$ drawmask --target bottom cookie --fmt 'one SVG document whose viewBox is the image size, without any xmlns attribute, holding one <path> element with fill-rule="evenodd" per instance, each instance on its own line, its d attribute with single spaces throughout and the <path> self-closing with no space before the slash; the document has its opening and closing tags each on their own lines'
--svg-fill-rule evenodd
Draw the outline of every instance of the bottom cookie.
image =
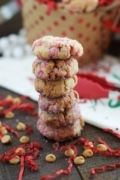
<svg viewBox="0 0 120 180">
<path fill-rule="evenodd" d="M 66 126 L 66 127 L 70 126 L 74 124 L 74 121 L 76 121 L 76 119 L 80 119 L 81 117 L 80 108 L 79 110 L 79 106 L 76 102 L 76 105 L 75 105 L 71 108 L 70 109 L 65 111 L 66 112 L 58 113 L 49 113 L 46 111 L 42 111 L 39 107 L 38 115 L 42 121 L 44 121 L 45 124 L 49 126 L 60 127 Z"/>
<path fill-rule="evenodd" d="M 37 127 L 39 131 L 41 134 L 49 139 L 51 139 L 55 141 L 61 142 L 67 140 L 77 137 L 79 137 L 81 133 L 82 127 L 80 119 L 76 120 L 72 126 L 64 127 L 57 128 L 49 126 L 47 126 L 40 118 L 37 122 Z M 84 123 L 83 124 L 84 126 Z"/>
</svg>

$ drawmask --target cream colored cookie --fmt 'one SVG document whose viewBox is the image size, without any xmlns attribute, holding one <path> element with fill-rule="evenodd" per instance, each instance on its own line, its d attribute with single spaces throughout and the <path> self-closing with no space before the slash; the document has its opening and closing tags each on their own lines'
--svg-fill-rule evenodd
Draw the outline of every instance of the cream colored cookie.
<svg viewBox="0 0 120 180">
<path fill-rule="evenodd" d="M 36 78 L 34 82 L 36 91 L 41 93 L 41 95 L 49 98 L 54 98 L 66 95 L 66 94 L 70 93 L 70 91 L 74 88 L 77 83 L 77 77 L 76 75 L 71 78 L 68 78 L 60 80 L 50 81 L 44 81 L 37 78 Z"/>
<path fill-rule="evenodd" d="M 96 9 L 98 5 L 99 1 L 100 0 L 68 0 L 70 1 L 66 0 L 62 0 L 62 1 L 59 6 L 62 8 L 64 8 L 70 11 L 77 13 L 90 12 Z"/>
<path fill-rule="evenodd" d="M 53 139 L 52 140 L 60 142 L 63 141 L 77 137 L 79 137 L 81 133 L 82 127 L 80 124 L 80 120 L 79 119 L 73 122 L 75 123 L 72 126 L 64 127 L 57 128 L 49 126 L 47 126 L 40 118 L 37 122 L 37 127 L 39 131 L 41 134 L 49 139 Z"/>
<path fill-rule="evenodd" d="M 71 57 L 71 56 L 75 58 L 79 58 L 83 53 L 83 49 L 82 45 L 76 40 L 73 40 L 66 37 L 57 37 L 49 36 L 45 36 L 41 38 L 34 41 L 32 46 L 32 50 L 33 52 L 38 58 L 47 60 L 54 59 L 67 59 Z"/>
<path fill-rule="evenodd" d="M 39 59 L 37 59 L 33 62 L 32 69 L 33 67 L 33 72 L 38 79 L 45 80 L 57 80 L 63 78 L 67 78 L 71 77 L 77 73 L 78 71 L 78 64 L 77 60 L 72 57 L 66 60 L 67 61 L 63 60 L 55 60 L 57 61 L 51 60 L 47 61 Z"/>
<path fill-rule="evenodd" d="M 78 106 L 79 106 L 77 102 L 76 105 L 71 108 L 70 109 L 65 111 L 61 113 L 49 113 L 46 111 L 42 111 L 39 107 L 39 116 L 42 121 L 44 121 L 45 124 L 50 126 L 59 127 L 66 126 L 66 127 L 70 125 L 74 124 L 74 122 L 76 119 L 80 119 L 81 117 L 80 111 Z"/>
<path fill-rule="evenodd" d="M 53 113 L 56 113 L 63 112 L 73 107 L 78 100 L 79 98 L 79 96 L 77 92 L 73 90 L 71 90 L 70 93 L 64 96 L 56 98 L 50 99 L 51 98 L 47 98 L 43 96 L 40 95 L 42 94 L 39 95 L 38 104 L 41 110 Z"/>
</svg>

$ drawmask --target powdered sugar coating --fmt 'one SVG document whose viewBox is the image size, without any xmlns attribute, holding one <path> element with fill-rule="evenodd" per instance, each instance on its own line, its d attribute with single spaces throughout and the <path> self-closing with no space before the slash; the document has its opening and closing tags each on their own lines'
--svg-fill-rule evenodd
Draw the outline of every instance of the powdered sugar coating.
<svg viewBox="0 0 120 180">
<path fill-rule="evenodd" d="M 83 52 L 83 48 L 81 44 L 76 40 L 73 40 L 66 37 L 62 37 L 45 36 L 41 38 L 34 41 L 32 46 L 32 50 L 33 52 L 38 58 L 47 60 L 54 59 L 67 59 L 71 57 L 71 56 L 77 59 L 82 56 Z"/>
<path fill-rule="evenodd" d="M 45 124 L 50 126 L 59 127 L 73 125 L 75 120 L 78 119 L 80 119 L 81 116 L 78 103 L 75 104 L 77 105 L 75 105 L 71 108 L 63 112 L 59 113 L 49 113 L 46 111 L 42 111 L 39 107 L 39 116 L 42 121 L 44 121 Z"/>
<path fill-rule="evenodd" d="M 49 98 L 54 98 L 66 95 L 66 94 L 70 93 L 70 91 L 74 88 L 77 83 L 77 79 L 78 80 L 76 75 L 71 78 L 68 78 L 59 80 L 51 81 L 44 81 L 37 78 L 36 78 L 34 82 L 36 91 L 41 93 L 41 95 Z"/>
<path fill-rule="evenodd" d="M 47 61 L 39 59 L 37 59 L 34 61 L 32 66 L 33 72 L 37 78 L 41 79 L 42 80 L 56 80 L 62 78 L 67 78 L 71 77 L 77 73 L 78 71 L 78 64 L 77 60 L 71 57 L 72 58 L 67 59 L 66 61 L 62 60 L 55 60 L 57 61 L 51 60 Z"/>
<path fill-rule="evenodd" d="M 71 90 L 70 93 L 64 96 L 56 98 L 50 99 L 51 98 L 47 98 L 43 96 L 40 95 L 42 94 L 39 95 L 38 104 L 41 109 L 41 110 L 46 111 L 53 113 L 56 113 L 63 112 L 73 107 L 78 100 L 79 98 L 79 96 L 77 92 L 73 90 Z"/>
<path fill-rule="evenodd" d="M 55 141 L 61 142 L 72 138 L 79 137 L 81 133 L 82 127 L 80 124 L 80 119 L 77 119 L 72 126 L 64 127 L 57 128 L 49 126 L 47 126 L 40 118 L 37 122 L 37 127 L 39 131 L 41 134 L 49 139 L 51 139 Z"/>
</svg>

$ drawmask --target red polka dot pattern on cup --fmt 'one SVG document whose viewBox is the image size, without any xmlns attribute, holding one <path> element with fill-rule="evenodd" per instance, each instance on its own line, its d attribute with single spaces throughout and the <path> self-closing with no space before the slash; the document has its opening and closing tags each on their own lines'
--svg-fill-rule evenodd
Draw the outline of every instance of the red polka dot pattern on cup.
<svg viewBox="0 0 120 180">
<path fill-rule="evenodd" d="M 54 21 L 54 25 L 57 26 L 60 24 L 56 21 Z"/>
<path fill-rule="evenodd" d="M 86 42 L 90 41 L 90 37 L 86 37 L 85 40 Z"/>
<path fill-rule="evenodd" d="M 65 32 L 61 32 L 61 35 L 64 37 L 68 36 L 66 35 L 68 34 L 64 31 Z"/>
<path fill-rule="evenodd" d="M 33 5 L 33 9 L 35 9 L 36 11 L 37 7 L 36 5 L 35 5 Z"/>
<path fill-rule="evenodd" d="M 86 22 L 86 28 L 90 27 L 91 25 L 92 24 L 88 22 L 87 24 Z"/>
<path fill-rule="evenodd" d="M 109 20 L 109 19 L 113 20 L 116 15 L 116 10 L 114 9 L 111 14 L 111 12 L 108 13 L 104 11 L 99 11 L 91 13 L 85 13 L 77 14 L 69 12 L 66 10 L 60 10 L 58 9 L 53 11 L 49 14 L 46 14 L 46 6 L 44 5 L 40 5 L 36 2 L 38 1 L 29 0 L 29 5 L 28 7 L 28 2 L 22 0 L 23 4 L 22 9 L 23 18 L 24 22 L 24 26 L 27 32 L 27 34 L 28 42 L 31 43 L 37 38 L 47 35 L 60 36 L 78 40 L 82 45 L 84 49 L 84 53 L 82 57 L 78 60 L 80 65 L 91 61 L 96 61 L 96 60 L 101 58 L 102 55 L 108 47 L 111 36 L 111 31 L 105 27 L 102 22 L 104 18 Z"/>
<path fill-rule="evenodd" d="M 66 18 L 65 16 L 61 16 L 61 18 L 63 21 L 67 19 Z"/>
<path fill-rule="evenodd" d="M 79 18 L 78 21 L 78 23 L 82 23 L 83 22 L 83 18 Z"/>
<path fill-rule="evenodd" d="M 79 35 L 78 33 L 78 38 L 82 38 L 83 36 L 83 34 L 81 32 Z"/>
<path fill-rule="evenodd" d="M 76 29 L 72 26 L 69 27 L 70 31 L 74 31 Z"/>
<path fill-rule="evenodd" d="M 39 17 L 40 20 L 44 20 L 44 17 L 42 16 Z"/>
<path fill-rule="evenodd" d="M 47 29 L 48 31 L 52 31 L 52 27 L 50 26 L 48 26 Z"/>
</svg>

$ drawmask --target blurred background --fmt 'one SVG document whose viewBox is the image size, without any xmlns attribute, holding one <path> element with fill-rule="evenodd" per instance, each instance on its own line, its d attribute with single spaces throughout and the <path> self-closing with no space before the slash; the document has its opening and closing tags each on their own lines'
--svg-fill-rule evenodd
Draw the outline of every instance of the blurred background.
<svg viewBox="0 0 120 180">
<path fill-rule="evenodd" d="M 22 27 L 22 19 L 20 6 L 18 1 L 12 0 L 0 0 L 0 37 L 10 35 L 8 34 L 14 33 L 18 33 L 19 29 L 23 28 Z"/>
<path fill-rule="evenodd" d="M 21 29 L 23 29 L 23 17 L 21 11 L 21 4 L 20 0 L 0 0 L 0 39 L 1 37 L 2 38 L 11 34 L 18 34 Z M 114 33 L 114 35 L 111 42 L 110 42 L 108 50 L 107 50 L 109 54 L 114 55 L 118 57 L 120 56 L 120 37 L 119 33 Z M 0 41 L 0 43 L 2 43 L 1 38 Z M 0 52 L 1 54 L 2 56 L 2 52 Z"/>
<path fill-rule="evenodd" d="M 67 36 L 72 39 L 77 39 L 82 44 L 84 49 L 84 53 L 79 62 L 83 62 L 85 65 L 91 62 L 94 64 L 100 60 L 100 63 L 103 59 L 103 65 L 101 66 L 106 66 L 104 59 L 104 56 L 109 55 L 115 56 L 115 60 L 113 59 L 115 67 L 114 70 L 117 74 L 117 78 L 120 79 L 119 70 L 117 65 L 120 59 L 120 12 L 115 17 L 113 11 L 118 12 L 119 8 L 108 10 L 98 11 L 97 12 L 95 8 L 92 12 L 79 13 L 73 14 L 63 10 L 59 9 L 55 11 L 53 9 L 53 3 L 51 7 L 50 7 L 53 11 L 48 14 L 47 11 L 47 5 L 42 5 L 40 0 L 22 0 L 22 5 L 20 0 L 0 0 L 0 85 L 8 88 L 21 94 L 28 94 L 28 91 L 30 96 L 35 92 L 33 86 L 33 74 L 31 69 L 31 65 L 33 61 L 33 54 L 31 49 L 31 45 L 34 40 L 41 37 L 41 36 L 48 35 Z M 112 31 L 103 24 L 103 19 L 107 19 L 107 25 L 115 25 L 115 27 L 119 33 L 116 33 L 116 31 Z M 111 66 L 110 56 L 108 56 L 108 66 Z M 80 69 L 84 69 L 83 68 L 80 63 Z M 114 2 L 119 0 L 109 0 Z M 19 82 L 23 83 L 22 87 Z M 120 87 L 120 84 L 117 85 Z"/>
</svg>

